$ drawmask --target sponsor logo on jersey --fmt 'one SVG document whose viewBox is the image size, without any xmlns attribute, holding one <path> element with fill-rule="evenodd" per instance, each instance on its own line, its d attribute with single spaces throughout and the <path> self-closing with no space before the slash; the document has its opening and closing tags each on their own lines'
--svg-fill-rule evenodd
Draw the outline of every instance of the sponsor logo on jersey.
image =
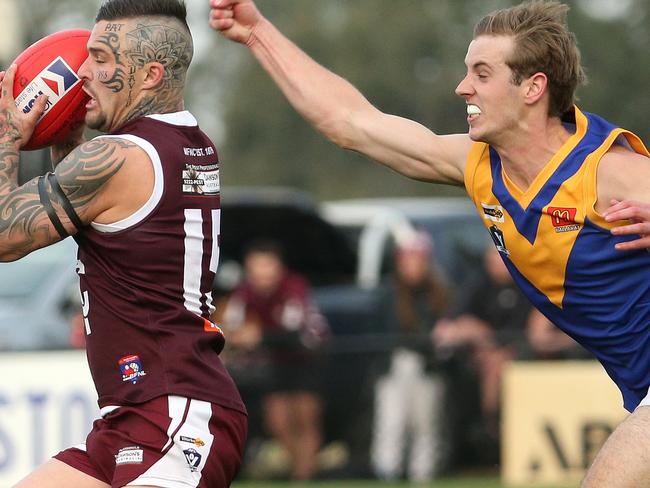
<svg viewBox="0 0 650 488">
<path fill-rule="evenodd" d="M 44 111 L 39 120 L 62 98 L 81 80 L 65 61 L 62 57 L 57 57 L 54 61 L 36 76 L 22 91 L 15 99 L 15 104 L 25 115 L 31 111 L 38 96 L 45 94 L 49 97 Z"/>
<path fill-rule="evenodd" d="M 581 226 L 575 222 L 577 210 L 576 208 L 564 207 L 548 207 L 547 211 L 551 218 L 551 221 L 554 228 L 555 232 L 559 233 L 579 230 Z"/>
<path fill-rule="evenodd" d="M 183 148 L 183 152 L 185 156 L 196 157 L 210 156 L 215 154 L 215 149 L 211 146 L 206 147 L 198 147 L 200 148 L 192 147 L 193 148 L 185 147 Z"/>
<path fill-rule="evenodd" d="M 493 241 L 498 251 L 503 255 L 508 256 L 510 255 L 510 251 L 507 249 L 504 236 L 503 231 L 496 226 L 497 225 L 492 225 L 489 229 L 490 234 Z"/>
<path fill-rule="evenodd" d="M 182 190 L 184 194 L 201 195 L 216 195 L 220 193 L 220 185 L 219 164 L 204 165 L 186 164 L 185 168 L 182 172 Z"/>
<path fill-rule="evenodd" d="M 203 440 L 199 438 L 195 438 L 184 436 L 180 436 L 180 441 L 183 442 L 190 443 L 196 445 L 197 447 L 201 447 L 205 446 L 205 442 Z"/>
<path fill-rule="evenodd" d="M 147 374 L 143 368 L 141 359 L 136 355 L 122 357 L 118 362 L 122 375 L 122 382 L 131 382 L 134 384 Z"/>
<path fill-rule="evenodd" d="M 141 464 L 143 461 L 143 450 L 138 446 L 133 446 L 120 449 L 115 457 L 115 461 L 116 465 L 135 464 Z"/>
<path fill-rule="evenodd" d="M 188 464 L 191 471 L 194 472 L 198 471 L 198 468 L 201 462 L 202 456 L 195 448 L 190 448 L 183 451 Z"/>
<path fill-rule="evenodd" d="M 494 222 L 503 223 L 504 221 L 504 211 L 502 206 L 496 205 L 490 205 L 482 203 L 484 218 Z"/>
</svg>

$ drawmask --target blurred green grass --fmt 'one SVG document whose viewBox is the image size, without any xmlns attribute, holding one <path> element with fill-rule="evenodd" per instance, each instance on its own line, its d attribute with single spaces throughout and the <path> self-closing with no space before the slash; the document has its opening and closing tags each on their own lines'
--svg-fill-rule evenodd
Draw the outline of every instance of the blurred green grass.
<svg viewBox="0 0 650 488">
<path fill-rule="evenodd" d="M 448 488 L 514 488 L 502 484 L 498 478 L 470 477 L 472 478 L 453 478 L 437 480 L 429 484 L 412 484 L 407 482 L 393 483 L 374 481 L 342 480 L 296 483 L 298 482 L 275 482 L 267 481 L 245 482 L 237 482 L 232 485 L 233 488 L 347 488 Z M 567 487 L 536 486 L 536 488 L 565 488 Z"/>
</svg>

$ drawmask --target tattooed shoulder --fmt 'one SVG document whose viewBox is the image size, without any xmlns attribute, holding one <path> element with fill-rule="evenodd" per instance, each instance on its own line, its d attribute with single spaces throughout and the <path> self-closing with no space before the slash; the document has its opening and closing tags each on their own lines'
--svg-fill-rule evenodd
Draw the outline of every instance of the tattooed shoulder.
<svg viewBox="0 0 650 488">
<path fill-rule="evenodd" d="M 122 167 L 126 161 L 129 150 L 138 146 L 126 140 L 117 138 L 98 138 L 87 142 L 78 147 L 59 164 L 56 169 L 57 178 L 64 192 L 74 207 L 81 211 L 88 205 L 101 189 Z"/>
</svg>

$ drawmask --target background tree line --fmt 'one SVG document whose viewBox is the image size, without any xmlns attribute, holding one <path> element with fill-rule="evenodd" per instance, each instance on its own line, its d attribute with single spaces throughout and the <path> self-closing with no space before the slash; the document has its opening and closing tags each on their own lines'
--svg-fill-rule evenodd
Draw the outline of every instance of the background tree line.
<svg viewBox="0 0 650 488">
<path fill-rule="evenodd" d="M 440 133 L 466 131 L 464 102 L 452 93 L 465 71 L 463 61 L 475 22 L 485 13 L 518 2 L 497 0 L 258 0 L 258 6 L 278 27 L 319 62 L 354 83 L 380 110 L 409 117 Z M 207 0 L 187 0 L 191 25 L 196 41 L 195 61 L 189 77 L 186 106 L 196 114 L 202 126 L 216 141 L 221 154 L 223 186 L 279 185 L 299 187 L 322 199 L 364 196 L 462 194 L 462 190 L 408 181 L 354 153 L 340 150 L 317 134 L 292 110 L 279 91 L 244 48 L 225 41 L 207 28 Z M 650 105 L 650 64 L 646 58 L 650 40 L 650 0 L 571 0 L 569 22 L 578 39 L 590 83 L 578 91 L 582 109 L 598 113 L 647 139 L 650 131 L 645 112 Z M 24 26 L 23 47 L 50 32 L 69 27 L 90 27 L 99 2 L 71 0 L 21 0 L 16 20 Z"/>
</svg>

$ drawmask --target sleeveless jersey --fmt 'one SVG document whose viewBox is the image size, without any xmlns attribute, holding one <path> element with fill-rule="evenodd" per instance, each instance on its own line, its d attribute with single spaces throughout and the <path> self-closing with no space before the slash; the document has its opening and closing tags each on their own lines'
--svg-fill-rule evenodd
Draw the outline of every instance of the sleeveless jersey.
<svg viewBox="0 0 650 488">
<path fill-rule="evenodd" d="M 575 107 L 575 132 L 537 176 L 528 190 L 522 192 L 508 178 L 503 169 L 498 153 L 486 143 L 475 143 L 471 149 L 465 172 L 465 185 L 506 265 L 517 283 L 537 308 L 596 357 L 622 392 L 625 408 L 632 411 L 647 394 L 650 383 L 650 255 L 647 251 L 625 252 L 615 250 L 614 245 L 634 237 L 614 237 L 609 230 L 618 224 L 607 223 L 594 209 L 597 199 L 596 180 L 599 159 L 615 144 L 622 144 L 641 154 L 648 156 L 648 152 L 637 136 L 613 125 L 596 115 L 581 112 Z"/>
<path fill-rule="evenodd" d="M 237 389 L 218 356 L 225 343 L 221 329 L 208 320 L 212 311 L 211 290 L 217 266 L 220 218 L 219 165 L 215 148 L 188 111 L 139 118 L 128 123 L 116 133 L 98 138 L 118 137 L 136 144 L 146 152 L 151 161 L 141 160 L 142 167 L 153 164 L 155 181 L 153 193 L 145 205 L 128 218 L 110 225 L 94 224 L 74 236 L 79 246 L 77 271 L 80 277 L 88 359 L 92 376 L 98 392 L 100 407 L 141 403 L 160 396 L 172 394 L 210 402 L 245 412 Z"/>
</svg>

